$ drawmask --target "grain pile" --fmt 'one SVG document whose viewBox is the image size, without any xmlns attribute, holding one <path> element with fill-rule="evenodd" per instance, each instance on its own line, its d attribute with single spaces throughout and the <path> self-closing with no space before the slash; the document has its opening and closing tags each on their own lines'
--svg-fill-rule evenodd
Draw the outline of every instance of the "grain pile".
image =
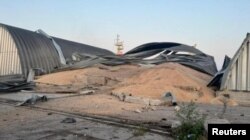
<svg viewBox="0 0 250 140">
<path fill-rule="evenodd" d="M 60 72 L 46 75 L 39 77 L 36 81 L 38 84 L 37 91 L 44 92 L 60 92 L 67 91 L 78 92 L 84 89 L 91 87 L 98 88 L 100 91 L 102 87 L 107 87 L 111 88 L 109 92 L 130 94 L 133 96 L 145 97 L 146 98 L 160 99 L 165 92 L 170 92 L 174 94 L 178 101 L 188 102 L 192 100 L 203 103 L 209 103 L 214 97 L 214 91 L 206 87 L 207 83 L 211 80 L 212 77 L 203 73 L 197 71 L 179 64 L 173 63 L 167 63 L 159 65 L 152 67 L 143 67 L 132 65 L 124 65 L 112 67 L 107 66 L 99 65 L 92 67 L 83 69 Z"/>
<path fill-rule="evenodd" d="M 110 67 L 102 65 L 98 65 L 88 68 L 75 70 L 65 71 L 49 74 L 39 77 L 37 78 L 39 79 L 35 80 L 36 84 L 37 82 L 36 91 L 41 92 L 78 92 L 84 89 L 89 88 L 97 88 L 99 89 L 103 87 L 103 86 L 107 87 L 111 87 L 127 78 L 128 78 L 139 73 L 143 68 L 139 67 L 140 66 L 129 65 L 125 65 L 113 67 Z"/>
<path fill-rule="evenodd" d="M 177 101 L 182 101 L 186 102 L 189 101 L 194 100 L 198 102 L 207 103 L 214 97 L 214 91 L 210 89 L 205 85 L 210 81 L 212 77 L 208 75 L 202 73 L 179 64 L 171 63 L 164 63 L 166 64 L 159 65 L 149 69 L 145 70 L 137 75 L 131 76 L 133 77 L 128 78 L 122 82 L 114 89 L 113 93 L 125 93 L 132 94 L 132 96 L 138 96 L 157 99 L 161 98 L 164 93 L 169 92 L 173 93 L 177 99 Z"/>
</svg>

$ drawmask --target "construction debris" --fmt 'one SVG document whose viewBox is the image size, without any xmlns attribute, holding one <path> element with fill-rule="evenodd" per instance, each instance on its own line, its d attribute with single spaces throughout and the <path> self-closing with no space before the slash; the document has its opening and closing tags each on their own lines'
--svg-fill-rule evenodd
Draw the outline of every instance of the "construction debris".
<svg viewBox="0 0 250 140">
<path fill-rule="evenodd" d="M 142 97 L 131 96 L 131 93 L 130 95 L 122 93 L 123 94 L 115 93 L 111 93 L 111 95 L 118 97 L 120 101 L 129 102 L 127 103 L 132 103 L 141 104 L 149 106 L 149 105 L 152 106 L 156 106 L 169 104 L 168 102 L 163 100 L 157 99 L 144 98 Z"/>
<path fill-rule="evenodd" d="M 40 102 L 38 101 L 44 102 L 48 100 L 47 96 L 44 96 L 32 95 L 31 98 L 28 99 L 21 103 L 17 104 L 17 106 L 18 106 L 33 105 L 38 102 Z"/>
<path fill-rule="evenodd" d="M 144 44 L 133 49 L 129 51 L 124 55 L 120 56 L 109 55 L 109 56 L 87 54 L 83 53 L 74 53 L 74 58 L 78 57 L 71 64 L 61 68 L 62 70 L 66 70 L 79 69 L 88 67 L 93 66 L 97 64 L 101 64 L 110 66 L 114 66 L 127 64 L 150 65 L 156 65 L 168 62 L 173 62 L 181 64 L 189 67 L 196 70 L 213 76 L 217 71 L 216 65 L 212 56 L 210 56 L 191 46 L 186 45 L 177 43 L 167 42 L 163 42 L 159 43 L 150 43 Z M 153 57 L 157 55 L 157 57 Z"/>
<path fill-rule="evenodd" d="M 20 81 L 18 81 L 12 80 L 14 81 L 0 82 L 0 92 L 5 92 L 3 93 L 10 92 L 14 92 L 22 90 L 30 90 L 34 88 L 35 86 L 36 85 L 32 82 L 22 81 L 24 80 Z"/>
<path fill-rule="evenodd" d="M 94 93 L 96 91 L 94 90 L 82 90 L 84 91 L 80 91 L 79 94 L 84 95 L 89 95 Z"/>
<path fill-rule="evenodd" d="M 172 94 L 171 92 L 168 92 L 163 95 L 163 99 L 167 102 L 171 102 L 172 105 L 175 106 L 177 105 L 177 102 L 175 98 Z"/>
<path fill-rule="evenodd" d="M 142 113 L 141 110 L 137 109 L 134 111 L 137 113 Z"/>
<path fill-rule="evenodd" d="M 65 118 L 65 119 L 60 122 L 62 123 L 76 123 L 76 120 L 73 118 Z"/>
</svg>

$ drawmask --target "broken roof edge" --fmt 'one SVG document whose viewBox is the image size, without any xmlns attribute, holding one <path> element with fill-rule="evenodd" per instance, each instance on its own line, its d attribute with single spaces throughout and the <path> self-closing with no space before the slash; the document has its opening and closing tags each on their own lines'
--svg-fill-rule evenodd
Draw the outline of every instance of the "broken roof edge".
<svg viewBox="0 0 250 140">
<path fill-rule="evenodd" d="M 168 42 L 162 41 L 164 42 L 151 42 L 145 43 L 134 48 L 126 52 L 124 55 L 127 55 L 133 53 L 131 54 L 135 53 L 140 52 L 143 47 L 145 49 L 146 48 L 146 50 L 150 50 L 153 48 L 147 48 L 147 47 L 157 45 L 168 45 L 168 49 L 169 48 L 176 46 L 184 46 L 189 47 L 193 49 L 198 51 L 200 53 L 204 54 L 203 52 L 196 48 L 192 46 L 180 43 L 174 42 Z M 165 46 L 161 48 L 158 49 L 162 49 L 167 47 Z"/>
<path fill-rule="evenodd" d="M 250 39 L 250 33 L 247 33 L 245 38 L 241 44 L 239 48 L 234 55 L 231 60 L 229 64 L 225 70 L 224 74 L 223 74 L 221 83 L 220 90 L 224 90 L 228 87 L 226 87 L 229 76 L 229 73 L 232 69 L 234 64 L 235 64 L 241 53 L 242 50 L 243 52 L 244 45 L 248 40 L 249 37 Z"/>
<path fill-rule="evenodd" d="M 220 68 L 220 72 L 219 70 L 212 79 L 207 85 L 209 87 L 213 87 L 217 90 L 219 90 L 221 86 L 221 82 L 222 78 L 223 75 L 231 60 L 231 58 L 226 55 L 225 54 L 223 65 L 221 69 Z"/>
<path fill-rule="evenodd" d="M 41 34 L 50 39 L 51 39 L 52 42 L 55 48 L 56 49 L 60 59 L 60 61 L 62 65 L 66 65 L 66 61 L 64 56 L 60 45 L 59 46 L 57 42 L 56 44 L 56 41 L 49 35 L 41 29 L 38 29 L 38 30 L 34 32 Z"/>
</svg>

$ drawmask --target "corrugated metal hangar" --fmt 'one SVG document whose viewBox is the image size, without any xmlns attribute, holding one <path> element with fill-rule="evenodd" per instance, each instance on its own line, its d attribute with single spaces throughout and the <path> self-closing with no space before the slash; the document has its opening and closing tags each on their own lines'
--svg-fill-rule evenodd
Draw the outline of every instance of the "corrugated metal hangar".
<svg viewBox="0 0 250 140">
<path fill-rule="evenodd" d="M 250 34 L 248 33 L 242 44 L 230 62 L 226 69 L 222 78 L 220 89 L 223 90 L 243 91 L 250 91 L 250 47 Z"/>
<path fill-rule="evenodd" d="M 0 24 L 0 78 L 12 78 L 21 77 L 26 79 L 31 68 L 32 69 L 39 69 L 43 71 L 43 73 L 49 73 L 60 67 L 64 66 L 72 61 L 72 54 L 77 53 L 88 54 L 98 56 L 107 56 L 104 58 L 100 58 L 100 60 L 106 60 L 108 55 L 115 55 L 111 51 L 76 42 L 66 40 L 50 36 L 41 30 L 35 32 L 10 26 L 8 25 Z M 123 58 L 110 57 L 112 65 L 115 63 L 133 63 L 127 60 L 134 60 L 146 63 L 152 63 L 167 62 L 171 58 L 177 59 L 179 63 L 209 74 L 214 75 L 217 71 L 213 58 L 213 57 L 206 55 L 198 50 L 188 46 L 174 43 L 149 43 L 137 47 L 125 54 Z M 250 41 L 250 34 L 248 33 L 241 46 L 231 60 L 228 58 L 222 70 L 216 74 L 213 80 L 207 85 L 216 87 L 221 90 L 242 91 L 250 91 L 250 47 L 249 49 Z M 142 55 L 142 57 L 160 52 L 161 51 L 166 51 L 158 57 L 160 58 L 147 61 L 140 57 Z M 191 51 L 197 55 L 176 55 L 175 53 L 170 55 L 163 55 L 170 52 L 170 50 L 175 52 L 180 51 Z"/>
<path fill-rule="evenodd" d="M 66 63 L 68 60 L 72 59 L 71 57 L 74 52 L 91 54 L 98 55 L 102 54 L 105 55 L 113 55 L 113 53 L 107 50 L 79 43 L 58 38 L 49 36 L 40 31 L 36 32 L 31 31 L 10 26 L 2 24 L 0 24 L 0 77 L 16 76 L 20 76 L 26 78 L 30 69 L 42 69 L 46 73 L 50 73 L 55 69 Z"/>
<path fill-rule="evenodd" d="M 244 94 L 250 91 L 250 33 L 247 33 L 246 37 L 240 47 L 235 54 L 232 59 L 227 56 L 225 57 L 224 62 L 224 63 L 221 70 L 215 75 L 208 85 L 209 86 L 221 91 L 231 91 L 228 93 L 236 93 L 236 91 L 238 96 L 240 93 Z M 241 96 L 244 97 L 246 96 Z"/>
</svg>

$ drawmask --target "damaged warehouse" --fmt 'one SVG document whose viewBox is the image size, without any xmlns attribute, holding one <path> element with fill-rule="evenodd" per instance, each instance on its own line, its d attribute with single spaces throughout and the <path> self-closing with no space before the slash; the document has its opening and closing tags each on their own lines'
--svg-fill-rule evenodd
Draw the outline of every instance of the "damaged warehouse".
<svg viewBox="0 0 250 140">
<path fill-rule="evenodd" d="M 202 1 L 193 0 L 189 1 L 151 0 L 128 0 L 124 1 L 106 0 L 71 0 L 35 0 L 3 0 L 0 7 L 0 140 L 207 140 L 219 138 L 224 139 L 231 137 L 236 139 L 249 140 L 250 128 L 250 20 L 250 2 L 233 0 L 225 1 Z M 235 135 L 234 131 L 249 133 L 242 133 Z M 212 132 L 218 127 L 218 133 Z"/>
<path fill-rule="evenodd" d="M 208 74 L 213 75 L 217 72 L 217 69 L 213 57 L 210 56 L 190 46 L 177 43 L 166 42 L 154 43 L 150 43 L 139 46 L 129 51 L 122 57 L 115 56 L 111 51 L 95 47 L 50 36 L 45 33 L 41 30 L 34 32 L 19 28 L 1 24 L 0 29 L 0 42 L 1 46 L 0 63 L 1 67 L 0 72 L 2 79 L 8 77 L 7 79 L 12 77 L 27 78 L 30 69 L 37 69 L 45 73 L 49 73 L 59 68 L 71 67 L 72 68 L 76 67 L 80 64 L 80 67 L 89 66 L 98 63 L 109 65 L 116 65 L 133 63 L 142 64 L 158 64 L 166 62 L 174 62 L 182 64 Z M 81 63 L 78 63 L 74 60 L 75 56 L 81 57 Z M 152 59 L 145 59 L 159 53 L 160 55 Z M 74 65 L 66 65 L 72 63 Z M 183 52 L 187 54 L 178 53 Z M 10 61 L 12 65 L 9 65 Z"/>
<path fill-rule="evenodd" d="M 60 67 L 65 64 L 61 61 L 62 59 L 66 60 L 71 60 L 71 55 L 75 52 L 94 54 L 98 54 L 113 55 L 113 53 L 107 50 L 87 45 L 66 40 L 58 38 L 53 37 L 49 37 L 43 34 L 23 29 L 2 24 L 0 24 L 0 73 L 1 79 L 6 80 L 16 78 L 26 79 L 28 75 L 29 69 L 40 69 L 44 73 L 49 73 Z M 57 49 L 55 45 L 60 46 Z"/>
<path fill-rule="evenodd" d="M 227 90 L 246 91 L 250 91 L 250 50 L 249 46 L 250 40 L 250 34 L 248 33 L 242 44 L 238 50 L 235 54 L 231 61 L 228 65 L 226 71 L 225 69 L 224 75 L 223 75 L 220 89 L 223 90 L 227 89 Z"/>
<path fill-rule="evenodd" d="M 249 49 L 250 35 L 248 32 L 246 36 L 246 37 L 240 47 L 234 55 L 232 59 L 227 56 L 225 56 L 224 62 L 222 68 L 214 77 L 207 86 L 214 87 L 218 90 L 237 91 L 250 91 L 250 64 L 250 51 Z"/>
<path fill-rule="evenodd" d="M 248 32 L 246 36 L 240 47 L 234 55 L 232 59 L 231 59 L 227 56 L 225 56 L 224 63 L 222 68 L 213 78 L 209 83 L 208 85 L 209 87 L 213 87 L 218 90 L 217 95 L 224 94 L 229 94 L 231 98 L 235 100 L 239 103 L 244 105 L 249 104 L 250 98 L 249 99 L 250 83 L 250 50 L 249 46 L 250 40 L 250 35 Z"/>
<path fill-rule="evenodd" d="M 50 36 L 41 30 L 34 32 L 6 25 L 0 25 L 0 52 L 1 78 L 8 81 L 0 82 L 0 98 L 15 99 L 19 100 L 16 106 L 42 106 L 46 108 L 55 109 L 71 110 L 76 107 L 81 109 L 83 113 L 98 115 L 126 117 L 134 119 L 133 115 L 139 115 L 135 118 L 143 117 L 145 121 L 151 121 L 151 115 L 141 115 L 155 111 L 154 113 L 164 108 L 173 107 L 178 112 L 182 103 L 193 102 L 200 104 L 222 105 L 225 98 L 215 96 L 215 91 L 206 85 L 212 80 L 215 84 L 222 76 L 223 72 L 227 71 L 227 67 L 231 61 L 226 57 L 223 70 L 217 73 L 216 65 L 213 57 L 203 52 L 192 46 L 173 42 L 156 42 L 146 43 L 132 49 L 121 56 L 114 55 L 111 51 Z M 42 71 L 44 75 L 40 75 L 29 79 L 30 74 L 33 70 Z M 238 103 L 233 100 L 228 98 L 228 105 L 237 107 Z M 162 120 L 162 114 L 152 115 L 158 120 Z M 16 78 L 23 78 L 21 82 L 17 81 Z M 133 114 L 130 116 L 123 116 L 128 113 Z M 20 101 L 19 97 L 27 96 Z M 7 92 L 15 92 L 9 96 Z M 220 78 L 216 77 L 220 74 Z M 216 78 L 213 79 L 214 74 Z M 11 65 L 7 62 L 11 62 Z"/>
<path fill-rule="evenodd" d="M 35 32 L 19 28 L 1 24 L 0 29 L 0 63 L 1 67 L 0 71 L 1 81 L 13 81 L 14 83 L 1 84 L 3 91 L 19 90 L 21 87 L 11 89 L 17 85 L 23 85 L 24 83 L 15 84 L 15 81 L 24 81 L 28 78 L 30 70 L 35 70 L 35 74 L 47 74 L 52 72 L 87 68 L 99 64 L 108 66 L 129 65 L 159 65 L 168 62 L 180 64 L 203 73 L 213 76 L 217 71 L 216 65 L 213 57 L 202 52 L 194 47 L 178 43 L 170 42 L 154 42 L 141 45 L 129 51 L 122 56 L 116 56 L 111 51 L 91 46 L 54 37 L 48 35 L 40 29 Z M 25 90 L 26 86 L 24 86 Z"/>
</svg>

